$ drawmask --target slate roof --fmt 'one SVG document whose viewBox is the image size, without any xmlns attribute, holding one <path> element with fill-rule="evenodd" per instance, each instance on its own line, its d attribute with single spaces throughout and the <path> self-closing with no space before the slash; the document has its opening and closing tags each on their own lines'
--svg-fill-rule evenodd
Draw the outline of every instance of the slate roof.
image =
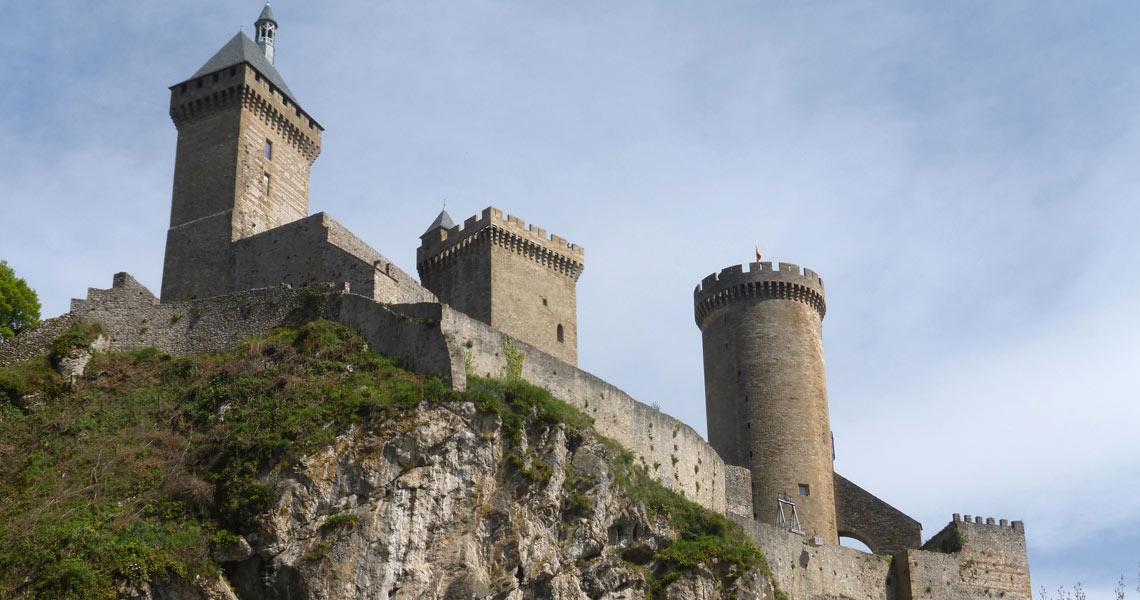
<svg viewBox="0 0 1140 600">
<path fill-rule="evenodd" d="M 269 62 L 261 48 L 247 35 L 243 32 L 239 32 L 228 42 L 190 78 L 191 80 L 206 75 L 243 63 L 248 63 L 270 81 L 275 87 L 279 89 L 294 103 L 300 105 L 273 64 Z"/>
<path fill-rule="evenodd" d="M 263 9 L 257 21 L 267 20 L 276 23 L 273 13 L 269 4 L 267 3 Z"/>
<path fill-rule="evenodd" d="M 454 228 L 455 224 L 446 210 L 443 210 L 428 228 L 425 232 L 425 234 L 441 227 L 447 229 Z"/>
</svg>

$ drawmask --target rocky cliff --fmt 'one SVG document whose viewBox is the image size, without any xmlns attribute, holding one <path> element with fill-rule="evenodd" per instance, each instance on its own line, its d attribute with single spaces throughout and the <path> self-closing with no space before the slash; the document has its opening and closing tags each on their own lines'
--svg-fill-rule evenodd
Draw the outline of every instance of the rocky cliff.
<svg viewBox="0 0 1140 600">
<path fill-rule="evenodd" d="M 45 357 L 0 371 L 0 590 L 2 597 L 237 598 L 778 598 L 763 558 L 734 525 L 654 483 L 623 449 L 595 434 L 585 416 L 521 381 L 475 380 L 463 394 L 448 390 L 438 381 L 414 377 L 365 349 L 359 337 L 342 327 L 319 321 L 254 340 L 224 355 L 172 358 L 153 352 L 95 355 L 82 375 L 60 378 Z"/>
</svg>

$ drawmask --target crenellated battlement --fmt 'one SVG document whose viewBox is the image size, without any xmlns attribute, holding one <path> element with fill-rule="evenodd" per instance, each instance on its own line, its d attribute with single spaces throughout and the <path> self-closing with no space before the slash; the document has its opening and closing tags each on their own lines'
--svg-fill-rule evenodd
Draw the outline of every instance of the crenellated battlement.
<svg viewBox="0 0 1140 600">
<path fill-rule="evenodd" d="M 448 229 L 440 227 L 427 232 L 421 237 L 421 245 L 417 250 L 417 268 L 423 273 L 437 267 L 468 249 L 484 243 L 495 244 L 525 256 L 576 281 L 584 268 L 584 248 L 568 242 L 558 235 L 550 234 L 536 225 L 528 225 L 518 216 L 505 214 L 500 208 L 488 207 L 478 215 L 467 218 L 463 224 Z"/>
<path fill-rule="evenodd" d="M 170 115 L 176 127 L 181 129 L 185 125 L 215 112 L 238 104 L 254 113 L 268 126 L 279 133 L 299 150 L 311 164 L 320 153 L 322 127 L 285 93 L 249 64 L 237 65 L 169 87 L 171 91 Z"/>
<path fill-rule="evenodd" d="M 963 515 L 955 512 L 952 516 L 952 523 L 964 523 L 979 526 L 996 528 L 1001 529 L 1008 529 L 1024 533 L 1024 523 L 1021 521 L 1010 521 L 1006 519 L 995 520 L 993 517 L 988 517 L 974 516 L 969 514 Z"/>
<path fill-rule="evenodd" d="M 747 264 L 748 271 L 741 265 L 734 265 L 704 278 L 694 291 L 694 306 L 696 323 L 700 326 L 706 316 L 717 307 L 736 300 L 746 298 L 771 299 L 787 299 L 799 301 L 809 305 L 817 310 L 821 318 L 825 315 L 826 309 L 823 279 L 813 271 L 791 263 L 777 263 L 775 268 L 771 262 L 755 262 Z"/>
</svg>

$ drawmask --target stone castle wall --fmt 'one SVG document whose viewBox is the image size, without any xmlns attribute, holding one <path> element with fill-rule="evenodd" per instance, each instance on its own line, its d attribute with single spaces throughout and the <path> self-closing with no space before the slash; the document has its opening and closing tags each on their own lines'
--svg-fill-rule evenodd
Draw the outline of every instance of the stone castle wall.
<svg viewBox="0 0 1140 600">
<path fill-rule="evenodd" d="M 895 582 L 891 572 L 892 562 L 890 557 L 864 553 L 850 548 L 828 544 L 818 546 L 805 543 L 804 538 L 766 523 L 736 516 L 730 517 L 743 527 L 766 557 L 775 582 L 793 599 L 823 599 L 896 600 Z"/>
<path fill-rule="evenodd" d="M 843 537 L 851 537 L 865 544 L 876 554 L 893 554 L 907 548 L 918 548 L 922 543 L 922 527 L 920 523 L 837 473 L 834 474 L 838 536 Z"/>
<path fill-rule="evenodd" d="M 453 386 L 463 387 L 467 373 L 484 376 L 500 376 L 508 370 L 508 352 L 520 352 L 522 357 L 522 377 L 530 382 L 548 389 L 555 396 L 571 404 L 593 418 L 599 433 L 615 440 L 634 453 L 651 474 L 664 484 L 711 510 L 724 513 L 728 507 L 750 505 L 751 497 L 726 499 L 726 465 L 713 448 L 691 427 L 656 409 L 635 400 L 622 390 L 587 372 L 570 365 L 535 347 L 512 338 L 486 324 L 444 306 L 441 329 L 451 351 Z M 738 481 L 744 477 L 740 472 L 733 472 Z"/>
<path fill-rule="evenodd" d="M 385 303 L 407 303 L 433 301 L 435 297 L 422 288 L 414 279 L 325 213 L 319 213 L 233 243 L 235 289 L 256 289 L 285 284 L 297 287 L 322 283 L 347 282 L 351 292 Z"/>
<path fill-rule="evenodd" d="M 956 513 L 952 522 L 927 542 L 921 550 L 906 550 L 895 557 L 901 573 L 899 600 L 952 600 L 962 598 L 1001 598 L 1005 600 L 1031 600 L 1032 594 L 1024 527 L 1021 522 L 977 517 L 971 522 L 969 514 L 962 521 Z"/>
</svg>

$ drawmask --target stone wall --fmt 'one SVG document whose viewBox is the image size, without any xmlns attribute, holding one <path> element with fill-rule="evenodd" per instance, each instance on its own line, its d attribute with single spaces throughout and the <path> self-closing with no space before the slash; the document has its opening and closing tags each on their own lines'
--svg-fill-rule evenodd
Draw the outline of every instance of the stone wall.
<svg viewBox="0 0 1140 600">
<path fill-rule="evenodd" d="M 408 275 L 325 213 L 319 213 L 233 243 L 235 289 L 242 290 L 272 287 L 283 283 L 298 287 L 319 283 L 348 284 L 351 292 L 385 303 L 409 303 L 435 300 L 433 296 Z"/>
<path fill-rule="evenodd" d="M 746 468 L 726 464 L 725 474 L 726 513 L 733 514 L 752 519 L 755 511 L 751 480 L 751 472 Z"/>
<path fill-rule="evenodd" d="M 892 557 L 868 554 L 849 548 L 827 544 L 815 546 L 805 542 L 803 536 L 791 533 L 768 524 L 734 515 L 730 515 L 752 538 L 767 559 L 776 583 L 794 600 L 837 599 L 866 600 L 896 600 L 895 581 L 891 571 Z"/>
<path fill-rule="evenodd" d="M 865 544 L 876 554 L 892 554 L 907 548 L 918 548 L 922 543 L 921 524 L 895 508 L 838 474 L 834 474 L 838 533 L 840 537 L 851 537 Z"/>
<path fill-rule="evenodd" d="M 194 301 L 161 304 L 153 294 L 127 273 L 115 274 L 112 289 L 90 289 L 86 299 L 72 301 L 70 315 L 79 320 L 100 323 L 113 351 L 125 351 L 154 347 L 175 355 L 216 352 L 231 348 L 247 338 L 262 335 L 285 322 L 298 305 L 298 291 L 288 286 L 280 286 Z"/>
<path fill-rule="evenodd" d="M 37 328 L 0 342 L 0 368 L 19 362 L 38 357 L 47 355 L 54 340 L 77 320 L 72 314 L 68 313 L 61 316 L 45 320 Z"/>
<path fill-rule="evenodd" d="M 971 522 L 968 514 L 964 521 L 954 514 L 954 520 L 925 544 L 921 550 L 906 550 L 895 557 L 902 574 L 899 600 L 954 600 L 962 598 L 1002 598 L 1006 600 L 1031 600 L 1032 594 L 1024 527 L 1021 522 L 977 517 Z"/>
<path fill-rule="evenodd" d="M 573 405 L 593 418 L 599 433 L 615 440 L 634 453 L 649 472 L 664 484 L 711 510 L 723 513 L 727 510 L 725 486 L 726 465 L 713 448 L 691 427 L 652 407 L 637 401 L 618 388 L 591 374 L 570 365 L 526 343 L 516 340 L 485 324 L 445 306 L 440 324 L 452 358 L 453 386 L 464 387 L 466 373 L 497 377 L 507 372 L 509 353 L 518 352 L 522 359 L 522 378 L 548 389 L 557 397 Z"/>
</svg>

